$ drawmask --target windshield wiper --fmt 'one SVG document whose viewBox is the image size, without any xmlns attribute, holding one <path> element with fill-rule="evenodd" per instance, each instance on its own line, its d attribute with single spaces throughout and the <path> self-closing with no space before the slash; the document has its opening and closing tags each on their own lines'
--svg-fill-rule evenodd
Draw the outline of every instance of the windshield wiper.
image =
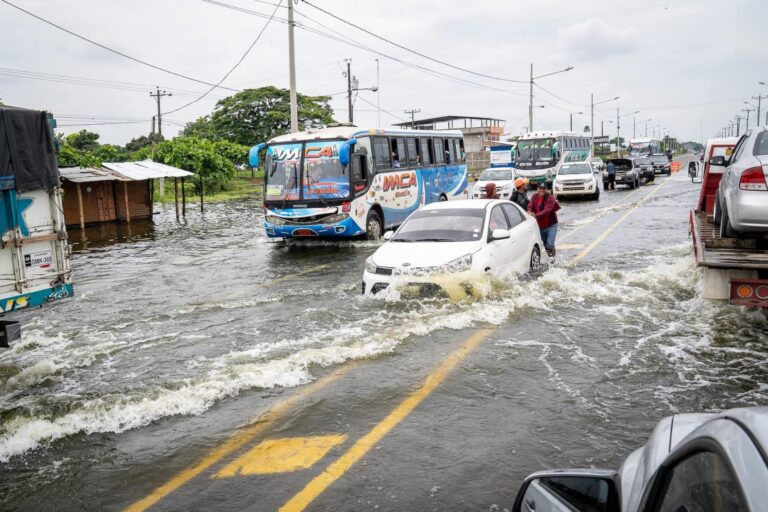
<svg viewBox="0 0 768 512">
<path fill-rule="evenodd" d="M 408 239 L 396 238 L 394 238 L 389 241 L 394 242 L 410 243 L 415 241 L 414 240 Z"/>
</svg>

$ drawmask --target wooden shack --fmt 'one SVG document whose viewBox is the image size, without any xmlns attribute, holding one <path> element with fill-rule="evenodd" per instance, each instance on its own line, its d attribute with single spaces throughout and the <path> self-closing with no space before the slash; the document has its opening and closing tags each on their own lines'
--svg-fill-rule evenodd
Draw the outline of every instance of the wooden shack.
<svg viewBox="0 0 768 512">
<path fill-rule="evenodd" d="M 133 219 L 146 219 L 152 217 L 153 211 L 152 185 L 154 179 L 165 178 L 183 179 L 193 173 L 154 162 L 105 163 L 100 168 L 60 168 L 64 194 L 63 201 L 65 222 L 69 228 L 108 222 L 129 222 Z"/>
</svg>

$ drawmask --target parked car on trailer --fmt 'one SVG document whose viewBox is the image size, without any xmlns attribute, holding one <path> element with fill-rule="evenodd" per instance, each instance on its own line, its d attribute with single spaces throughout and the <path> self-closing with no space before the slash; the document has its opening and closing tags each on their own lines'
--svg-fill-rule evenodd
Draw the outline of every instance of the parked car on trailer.
<svg viewBox="0 0 768 512">
<path fill-rule="evenodd" d="M 659 512 L 729 511 L 748 512 L 764 511 L 768 499 L 768 407 L 731 409 L 722 413 L 700 414 L 677 414 L 661 420 L 644 446 L 630 454 L 617 471 L 596 469 L 565 469 L 536 472 L 525 479 L 514 502 L 512 512 L 571 512 L 575 511 L 604 512 Z"/>
<path fill-rule="evenodd" d="M 752 232 L 768 232 L 768 183 L 766 179 L 768 175 L 768 127 L 760 127 L 748 131 L 739 139 L 730 158 L 723 156 L 714 156 L 710 161 L 710 165 L 725 165 L 726 169 L 719 184 L 715 199 L 713 218 L 714 223 L 719 225 L 720 237 L 736 237 L 739 233 Z"/>
</svg>

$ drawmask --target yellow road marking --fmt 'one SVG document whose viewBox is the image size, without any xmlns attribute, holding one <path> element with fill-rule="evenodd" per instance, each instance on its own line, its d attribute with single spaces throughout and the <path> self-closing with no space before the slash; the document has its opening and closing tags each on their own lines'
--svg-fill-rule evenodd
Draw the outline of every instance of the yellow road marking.
<svg viewBox="0 0 768 512">
<path fill-rule="evenodd" d="M 327 436 L 299 437 L 282 439 L 272 439 L 264 441 L 216 473 L 213 478 L 225 478 L 240 475 L 271 474 L 276 473 L 291 472 L 311 467 L 320 460 L 333 448 L 346 440 L 347 435 L 329 435 Z"/>
<path fill-rule="evenodd" d="M 320 390 L 339 378 L 351 368 L 354 364 L 347 364 L 313 383 L 305 387 L 290 397 L 276 404 L 272 408 L 262 415 L 253 419 L 250 425 L 237 432 L 222 444 L 210 452 L 193 466 L 183 470 L 157 488 L 144 498 L 127 507 L 125 512 L 141 512 L 146 510 L 193 479 L 228 455 L 239 449 L 272 427 L 276 421 L 284 415 L 301 400 Z"/>
<path fill-rule="evenodd" d="M 612 232 L 632 214 L 636 210 L 642 205 L 668 182 L 665 181 L 647 195 L 608 228 L 582 251 L 571 259 L 566 265 L 566 267 L 572 267 L 593 251 L 595 247 L 601 243 Z"/>
<path fill-rule="evenodd" d="M 561 240 L 569 238 L 574 234 L 587 226 L 588 226 L 604 216 L 612 209 L 620 205 L 625 202 L 629 199 L 634 195 L 640 192 L 641 189 L 638 187 L 633 191 L 626 195 L 620 200 L 605 207 L 605 212 L 590 221 L 580 225 L 575 228 L 562 236 Z"/>
<path fill-rule="evenodd" d="M 580 249 L 584 247 L 584 244 L 580 243 L 573 243 L 569 244 L 565 243 L 567 244 L 556 244 L 556 249 L 561 250 L 567 250 Z"/>
<path fill-rule="evenodd" d="M 455 351 L 448 356 L 436 369 L 432 371 L 421 386 L 412 393 L 368 433 L 357 441 L 353 446 L 338 459 L 329 465 L 327 469 L 306 485 L 303 489 L 280 508 L 280 512 L 297 512 L 305 510 L 315 498 L 322 493 L 364 456 L 388 433 L 404 419 L 436 389 L 456 367 L 460 363 L 483 341 L 496 329 L 486 328 L 474 334 Z"/>
</svg>

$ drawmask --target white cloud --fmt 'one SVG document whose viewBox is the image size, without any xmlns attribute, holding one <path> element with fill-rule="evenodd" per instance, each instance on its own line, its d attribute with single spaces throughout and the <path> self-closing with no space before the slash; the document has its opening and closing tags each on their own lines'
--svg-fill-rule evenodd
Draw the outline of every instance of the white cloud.
<svg viewBox="0 0 768 512">
<path fill-rule="evenodd" d="M 627 25 L 611 26 L 599 17 L 593 17 L 558 31 L 558 41 L 565 52 L 575 56 L 600 60 L 613 56 L 629 53 L 635 49 L 636 31 Z"/>
</svg>

